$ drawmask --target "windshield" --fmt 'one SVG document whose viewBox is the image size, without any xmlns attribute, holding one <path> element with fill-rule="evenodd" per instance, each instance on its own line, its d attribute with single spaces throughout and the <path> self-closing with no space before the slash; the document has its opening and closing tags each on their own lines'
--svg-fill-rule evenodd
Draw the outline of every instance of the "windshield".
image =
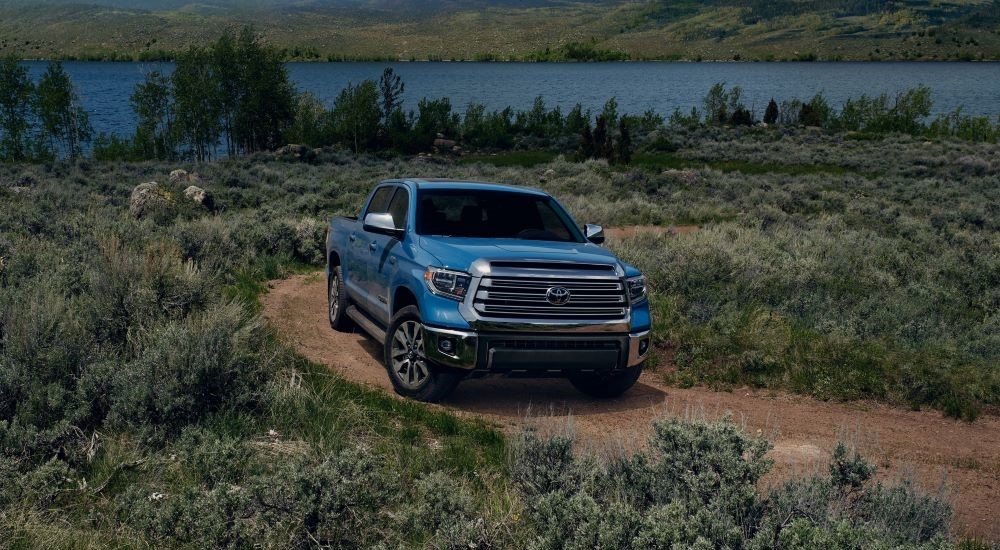
<svg viewBox="0 0 1000 550">
<path fill-rule="evenodd" d="M 488 190 L 450 189 L 423 189 L 418 192 L 418 202 L 416 232 L 423 235 L 440 235 L 458 237 L 491 238 L 509 238 L 566 242 L 583 242 L 582 236 L 566 212 L 551 197 L 513 192 Z"/>
</svg>

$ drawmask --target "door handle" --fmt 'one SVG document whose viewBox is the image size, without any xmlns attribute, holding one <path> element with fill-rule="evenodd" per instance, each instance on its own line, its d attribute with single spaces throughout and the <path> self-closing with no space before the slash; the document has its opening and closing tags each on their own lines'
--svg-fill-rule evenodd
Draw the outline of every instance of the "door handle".
<svg viewBox="0 0 1000 550">
<path fill-rule="evenodd" d="M 371 244 L 370 242 L 369 248 L 372 252 L 373 251 L 377 250 L 378 246 L 378 243 L 376 242 L 372 242 Z"/>
<path fill-rule="evenodd" d="M 349 235 L 349 241 L 351 242 L 355 242 L 356 240 L 356 235 L 353 233 Z"/>
</svg>

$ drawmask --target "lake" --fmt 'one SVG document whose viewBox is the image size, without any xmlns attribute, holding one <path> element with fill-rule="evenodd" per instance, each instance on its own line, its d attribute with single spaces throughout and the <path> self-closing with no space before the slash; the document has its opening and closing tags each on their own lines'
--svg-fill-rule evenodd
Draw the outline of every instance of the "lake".
<svg viewBox="0 0 1000 550">
<path fill-rule="evenodd" d="M 404 79 L 404 108 L 415 109 L 418 99 L 448 97 L 455 109 L 462 113 L 469 102 L 481 103 L 491 110 L 509 106 L 520 111 L 530 108 L 535 97 L 542 96 L 548 108 L 559 105 L 565 114 L 577 102 L 596 113 L 611 96 L 618 100 L 619 113 L 639 114 L 650 108 L 666 117 L 677 107 L 686 112 L 697 105 L 715 82 L 744 88 L 744 103 L 760 116 L 769 100 L 808 99 L 820 92 L 838 109 L 846 99 L 862 95 L 893 94 L 924 84 L 932 89 L 933 114 L 944 113 L 962 105 L 965 114 L 1000 116 L 1000 63 L 919 62 L 707 63 L 663 62 L 560 63 L 384 62 L 349 62 L 341 63 L 288 63 L 289 75 L 299 90 L 312 92 L 329 106 L 345 85 L 378 78 L 387 65 Z M 70 74 L 96 132 L 131 135 L 135 119 L 128 100 L 134 88 L 150 70 L 171 71 L 171 63 L 65 62 L 63 67 Z M 25 62 L 36 80 L 45 69 L 46 62 Z"/>
</svg>

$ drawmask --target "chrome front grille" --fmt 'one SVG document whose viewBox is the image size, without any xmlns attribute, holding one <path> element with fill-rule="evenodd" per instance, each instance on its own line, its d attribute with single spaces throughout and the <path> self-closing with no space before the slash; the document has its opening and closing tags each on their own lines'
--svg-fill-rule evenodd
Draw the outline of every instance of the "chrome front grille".
<svg viewBox="0 0 1000 550">
<path fill-rule="evenodd" d="M 628 302 L 624 285 L 619 278 L 591 278 L 487 276 L 482 279 L 474 297 L 473 306 L 478 314 L 484 318 L 517 319 L 585 320 L 620 320 L 627 316 Z M 568 301 L 560 303 L 563 289 L 569 293 Z"/>
</svg>

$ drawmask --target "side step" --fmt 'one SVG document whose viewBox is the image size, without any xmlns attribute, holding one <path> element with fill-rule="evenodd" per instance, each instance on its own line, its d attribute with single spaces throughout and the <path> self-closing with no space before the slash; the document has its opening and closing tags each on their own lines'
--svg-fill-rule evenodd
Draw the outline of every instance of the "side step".
<svg viewBox="0 0 1000 550">
<path fill-rule="evenodd" d="M 346 315 L 356 323 L 361 328 L 380 343 L 385 342 L 386 336 L 386 332 L 379 327 L 371 320 L 353 305 L 351 305 L 345 311 Z"/>
</svg>

